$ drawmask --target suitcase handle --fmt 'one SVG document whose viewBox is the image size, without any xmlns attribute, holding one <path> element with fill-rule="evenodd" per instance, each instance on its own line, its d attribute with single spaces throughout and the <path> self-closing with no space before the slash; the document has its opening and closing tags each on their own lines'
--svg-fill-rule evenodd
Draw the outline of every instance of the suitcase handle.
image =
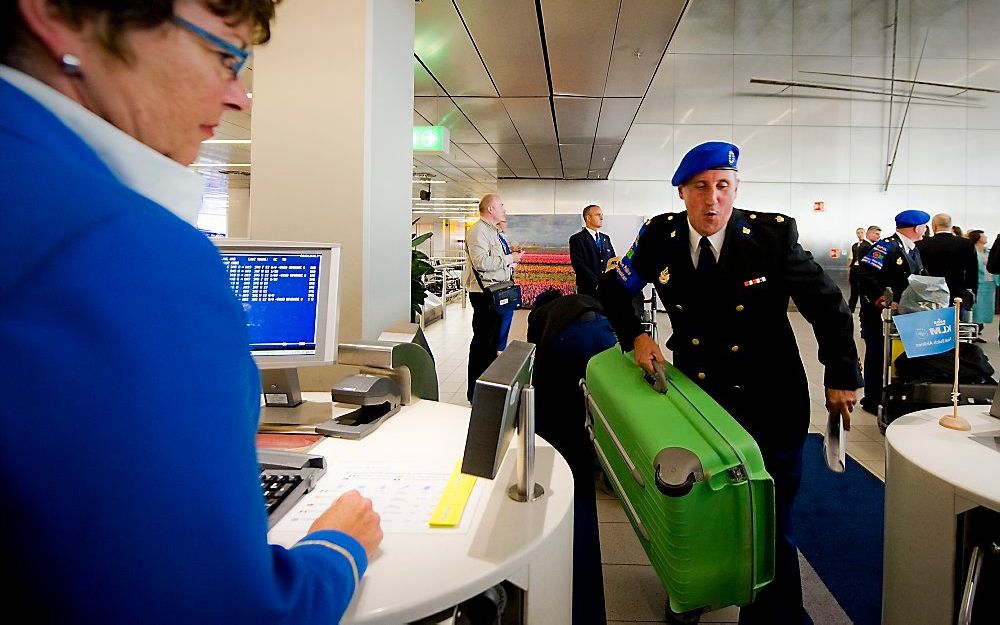
<svg viewBox="0 0 1000 625">
<path fill-rule="evenodd" d="M 668 384 L 665 369 L 660 363 L 654 360 L 652 364 L 654 371 L 654 376 L 644 372 L 644 378 L 658 393 L 665 394 L 668 389 Z"/>
</svg>

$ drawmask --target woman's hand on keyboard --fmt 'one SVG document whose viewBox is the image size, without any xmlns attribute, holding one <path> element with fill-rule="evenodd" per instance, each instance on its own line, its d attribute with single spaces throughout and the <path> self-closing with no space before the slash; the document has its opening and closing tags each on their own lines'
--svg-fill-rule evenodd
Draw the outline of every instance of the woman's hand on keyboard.
<svg viewBox="0 0 1000 625">
<path fill-rule="evenodd" d="M 335 530 L 343 532 L 355 538 L 363 547 L 370 558 L 382 540 L 383 534 L 380 524 L 380 516 L 373 510 L 371 500 L 363 497 L 356 489 L 345 493 L 339 498 L 322 514 L 316 519 L 310 528 L 309 532 L 324 530 Z"/>
</svg>

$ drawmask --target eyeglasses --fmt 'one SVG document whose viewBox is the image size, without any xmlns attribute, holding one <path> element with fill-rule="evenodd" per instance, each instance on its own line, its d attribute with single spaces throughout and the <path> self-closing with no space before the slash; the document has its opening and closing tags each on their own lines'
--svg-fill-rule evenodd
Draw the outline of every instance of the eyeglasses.
<svg viewBox="0 0 1000 625">
<path fill-rule="evenodd" d="M 252 54 L 248 51 L 237 46 L 193 23 L 174 15 L 173 21 L 178 25 L 208 43 L 221 49 L 223 54 L 229 61 L 223 63 L 232 73 L 235 79 Z"/>
</svg>

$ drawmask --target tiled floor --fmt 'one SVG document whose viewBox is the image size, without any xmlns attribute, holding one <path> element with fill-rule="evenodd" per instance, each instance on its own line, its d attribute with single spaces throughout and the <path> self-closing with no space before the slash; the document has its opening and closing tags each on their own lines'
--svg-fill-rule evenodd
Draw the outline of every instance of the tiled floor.
<svg viewBox="0 0 1000 625">
<path fill-rule="evenodd" d="M 598 490 L 598 505 L 608 623 L 645 622 L 663 622 L 664 592 L 617 499 Z M 437 363 L 441 401 L 466 405 L 468 347 L 471 336 L 472 308 L 455 303 L 449 306 L 446 317 L 426 328 L 425 332 Z M 848 436 L 848 454 L 884 481 L 885 469 L 885 438 L 879 431 L 875 418 L 857 407 L 852 416 L 852 426 Z M 790 316 L 810 384 L 810 393 L 812 402 L 811 431 L 821 432 L 827 417 L 824 401 L 823 370 L 817 359 L 817 345 L 811 327 L 800 314 L 792 312 Z M 992 363 L 1000 362 L 997 323 L 988 325 L 983 336 L 988 341 L 981 345 Z M 738 618 L 738 608 L 728 608 L 702 616 L 701 623 L 735 623 Z M 510 340 L 525 340 L 527 311 L 516 311 L 510 334 Z M 669 321 L 664 313 L 658 316 L 661 338 L 669 337 Z M 862 355 L 864 347 L 856 331 L 856 342 Z"/>
</svg>

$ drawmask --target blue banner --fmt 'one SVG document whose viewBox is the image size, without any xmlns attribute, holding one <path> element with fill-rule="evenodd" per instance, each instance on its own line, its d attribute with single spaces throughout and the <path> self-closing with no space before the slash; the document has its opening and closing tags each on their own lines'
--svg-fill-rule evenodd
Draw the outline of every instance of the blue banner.
<svg viewBox="0 0 1000 625">
<path fill-rule="evenodd" d="M 892 317 L 903 344 L 907 356 L 912 358 L 937 354 L 951 350 L 955 347 L 957 334 L 955 320 L 955 307 L 944 308 L 901 315 L 896 315 Z"/>
</svg>

